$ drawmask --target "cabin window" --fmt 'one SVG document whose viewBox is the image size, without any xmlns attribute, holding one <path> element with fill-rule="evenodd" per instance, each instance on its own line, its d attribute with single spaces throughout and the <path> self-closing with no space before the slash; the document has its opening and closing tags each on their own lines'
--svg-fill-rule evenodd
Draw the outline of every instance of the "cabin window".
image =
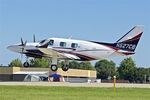
<svg viewBox="0 0 150 100">
<path fill-rule="evenodd" d="M 66 42 L 60 42 L 60 47 L 66 47 Z"/>
<path fill-rule="evenodd" d="M 72 43 L 71 46 L 73 48 L 77 48 L 78 46 L 78 44 L 76 43 Z"/>
<path fill-rule="evenodd" d="M 54 40 L 50 40 L 49 45 L 52 46 L 53 46 L 54 42 Z"/>
</svg>

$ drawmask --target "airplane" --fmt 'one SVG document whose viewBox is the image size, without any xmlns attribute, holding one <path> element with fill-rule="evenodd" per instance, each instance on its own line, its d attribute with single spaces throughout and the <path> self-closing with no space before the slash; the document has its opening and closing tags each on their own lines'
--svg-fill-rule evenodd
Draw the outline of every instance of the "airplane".
<svg viewBox="0 0 150 100">
<path fill-rule="evenodd" d="M 21 54 L 25 54 L 27 58 L 25 63 L 24 64 L 23 63 L 24 67 L 29 67 L 28 58 L 29 57 L 40 58 L 44 57 L 51 58 L 52 60 L 52 64 L 50 65 L 50 69 L 53 71 L 57 71 L 58 67 L 57 64 L 58 60 L 64 60 L 65 64 L 61 67 L 63 71 L 68 71 L 69 67 L 69 60 L 88 61 L 96 60 L 100 60 L 115 57 L 122 56 L 126 56 L 135 54 L 135 50 L 139 41 L 141 36 L 142 36 L 144 30 L 144 26 L 142 25 L 138 25 L 134 27 L 117 41 L 113 43 L 108 43 L 92 41 L 78 40 L 73 39 L 57 38 L 51 38 L 45 39 L 39 42 L 36 42 L 35 39 L 35 35 L 32 43 L 27 43 L 27 41 L 23 42 L 23 40 L 21 37 L 21 43 L 20 43 L 6 47 L 10 50 Z"/>
</svg>

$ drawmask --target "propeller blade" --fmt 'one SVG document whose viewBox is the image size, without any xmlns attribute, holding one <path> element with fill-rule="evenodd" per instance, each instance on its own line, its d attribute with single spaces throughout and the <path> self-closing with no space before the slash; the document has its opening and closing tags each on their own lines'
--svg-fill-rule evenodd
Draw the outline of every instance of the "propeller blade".
<svg viewBox="0 0 150 100">
<path fill-rule="evenodd" d="M 35 35 L 34 33 L 33 38 L 33 42 L 35 43 L 36 42 Z"/>
<path fill-rule="evenodd" d="M 21 45 L 23 46 L 24 45 L 22 37 L 21 38 Z"/>
<path fill-rule="evenodd" d="M 27 39 L 24 44 L 25 47 L 27 43 Z"/>
<path fill-rule="evenodd" d="M 20 44 L 21 48 L 21 59 L 22 59 L 24 51 L 24 47 L 26 46 L 27 42 L 28 41 L 23 42 L 22 36 L 21 38 L 21 46 Z"/>
</svg>

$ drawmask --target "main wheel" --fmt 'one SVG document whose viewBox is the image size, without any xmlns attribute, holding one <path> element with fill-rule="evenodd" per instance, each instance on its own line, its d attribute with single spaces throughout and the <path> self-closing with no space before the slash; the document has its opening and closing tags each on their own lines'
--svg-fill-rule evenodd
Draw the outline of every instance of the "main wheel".
<svg viewBox="0 0 150 100">
<path fill-rule="evenodd" d="M 30 66 L 28 62 L 24 62 L 23 66 L 27 68 L 28 67 Z"/>
<path fill-rule="evenodd" d="M 68 71 L 69 67 L 69 65 L 63 65 L 62 68 L 63 71 Z"/>
<path fill-rule="evenodd" d="M 51 65 L 51 70 L 53 71 L 57 71 L 58 68 L 57 65 Z"/>
</svg>

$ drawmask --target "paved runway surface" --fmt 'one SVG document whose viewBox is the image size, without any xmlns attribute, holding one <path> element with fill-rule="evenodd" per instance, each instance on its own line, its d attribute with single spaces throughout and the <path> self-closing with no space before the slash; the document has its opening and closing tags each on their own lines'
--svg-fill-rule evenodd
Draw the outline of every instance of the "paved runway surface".
<svg viewBox="0 0 150 100">
<path fill-rule="evenodd" d="M 31 86 L 60 86 L 75 87 L 113 87 L 113 83 L 75 83 L 61 82 L 0 82 L 0 85 L 16 85 Z M 116 87 L 120 87 L 129 88 L 127 87 L 134 88 L 150 88 L 150 84 L 132 84 L 122 83 L 118 83 L 117 82 Z"/>
</svg>

